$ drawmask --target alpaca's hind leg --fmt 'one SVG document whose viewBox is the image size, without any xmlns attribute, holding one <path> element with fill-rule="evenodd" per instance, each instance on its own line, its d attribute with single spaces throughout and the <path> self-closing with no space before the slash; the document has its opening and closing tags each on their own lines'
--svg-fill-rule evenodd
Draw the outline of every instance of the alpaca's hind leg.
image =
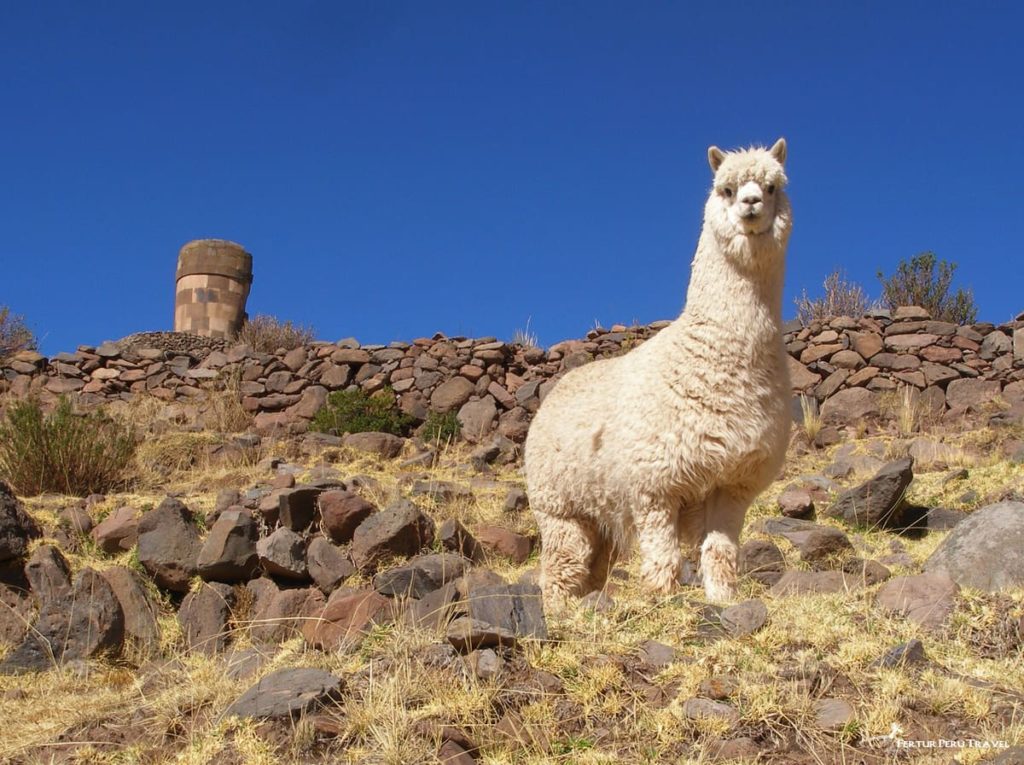
<svg viewBox="0 0 1024 765">
<path fill-rule="evenodd" d="M 589 521 L 575 518 L 561 518 L 541 512 L 535 512 L 541 536 L 540 585 L 546 598 L 556 603 L 570 596 L 586 595 L 591 572 L 591 564 L 599 539 L 598 532 Z"/>
<path fill-rule="evenodd" d="M 610 537 L 604 533 L 599 535 L 592 559 L 589 580 L 587 586 L 588 591 L 602 590 L 606 585 L 610 571 L 617 558 L 615 545 Z"/>
<path fill-rule="evenodd" d="M 641 556 L 641 574 L 647 585 L 659 592 L 669 592 L 677 586 L 681 572 L 683 559 L 677 539 L 676 512 L 670 505 L 645 498 L 634 510 L 634 523 L 637 542 Z"/>
<path fill-rule="evenodd" d="M 727 602 L 735 598 L 735 594 L 739 549 L 739 538 L 750 497 L 719 488 L 707 498 L 705 506 L 704 536 L 701 546 L 700 568 L 706 596 L 711 602 Z"/>
</svg>

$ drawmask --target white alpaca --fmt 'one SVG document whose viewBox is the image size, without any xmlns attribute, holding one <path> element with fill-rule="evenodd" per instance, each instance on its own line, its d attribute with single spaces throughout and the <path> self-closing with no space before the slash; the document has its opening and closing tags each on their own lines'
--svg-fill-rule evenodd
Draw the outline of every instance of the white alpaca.
<svg viewBox="0 0 1024 765">
<path fill-rule="evenodd" d="M 645 583 L 661 592 L 676 586 L 684 559 L 679 544 L 700 545 L 702 582 L 709 600 L 726 602 L 735 596 L 738 540 L 748 505 L 780 472 L 790 432 L 790 387 L 781 330 L 781 306 L 785 251 L 791 228 L 790 204 L 784 192 L 786 145 L 782 138 L 771 148 L 724 153 L 715 146 L 707 151 L 715 182 L 705 207 L 704 224 L 696 252 L 684 311 L 676 321 L 627 355 L 582 366 L 567 373 L 545 399 L 531 425 L 525 447 L 525 467 L 529 496 L 542 538 L 540 583 L 547 597 L 557 599 L 602 588 L 617 554 L 637 540 Z"/>
</svg>

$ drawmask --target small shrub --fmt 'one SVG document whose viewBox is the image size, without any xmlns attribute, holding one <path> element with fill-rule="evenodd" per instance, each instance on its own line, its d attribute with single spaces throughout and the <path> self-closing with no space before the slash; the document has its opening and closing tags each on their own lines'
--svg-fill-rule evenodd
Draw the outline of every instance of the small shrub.
<svg viewBox="0 0 1024 765">
<path fill-rule="evenodd" d="M 899 435 L 908 436 L 920 429 L 925 412 L 917 389 L 910 385 L 901 385 L 897 390 L 882 397 L 880 403 L 882 411 L 891 418 Z"/>
<path fill-rule="evenodd" d="M 99 410 L 85 414 L 76 413 L 67 399 L 62 397 L 53 413 L 45 414 L 38 400 L 15 401 L 9 405 L 0 427 L 0 472 L 20 494 L 31 496 L 46 492 L 83 496 L 93 493 L 104 493 L 127 485 L 127 469 L 136 450 L 136 439 L 131 427 Z"/>
<path fill-rule="evenodd" d="M 311 343 L 315 338 L 315 330 L 311 327 L 294 324 L 290 321 L 281 322 L 276 317 L 265 315 L 258 315 L 244 323 L 237 337 L 237 340 L 250 346 L 253 350 L 264 353 L 273 353 L 279 349 L 290 350 Z"/>
<path fill-rule="evenodd" d="M 406 435 L 415 421 L 410 417 L 402 413 L 395 402 L 394 393 L 390 388 L 386 387 L 371 396 L 358 389 L 337 391 L 330 394 L 325 404 L 316 414 L 311 424 L 312 429 L 322 432 L 347 433 L 370 432 L 383 432 L 399 435 Z"/>
<path fill-rule="evenodd" d="M 937 259 L 934 253 L 927 250 L 899 263 L 895 274 L 886 278 L 880 270 L 877 275 L 883 287 L 883 299 L 891 309 L 903 306 L 919 306 L 926 309 L 934 319 L 961 324 L 970 324 L 976 320 L 977 310 L 971 290 L 958 289 L 954 294 L 949 294 L 957 264 Z"/>
<path fill-rule="evenodd" d="M 424 439 L 442 444 L 452 443 L 459 437 L 461 430 L 461 425 L 456 412 L 440 413 L 431 411 L 425 421 L 421 432 Z"/>
<path fill-rule="evenodd" d="M 853 282 L 847 281 L 844 274 L 837 269 L 827 276 L 823 283 L 825 294 L 822 298 L 811 299 L 805 290 L 800 298 L 795 300 L 798 312 L 798 317 L 804 327 L 815 321 L 822 321 L 842 316 L 857 318 L 863 317 L 869 306 L 869 301 L 861 286 Z"/>
<path fill-rule="evenodd" d="M 528 317 L 525 328 L 517 328 L 512 336 L 511 345 L 519 345 L 523 347 L 539 347 L 539 339 L 537 335 L 530 330 L 530 322 L 532 317 Z"/>
<path fill-rule="evenodd" d="M 800 395 L 800 404 L 802 416 L 802 425 L 804 433 L 809 443 L 813 443 L 820 432 L 823 424 L 819 411 L 818 403 L 815 397 L 804 394 Z"/>
<path fill-rule="evenodd" d="M 35 348 L 35 339 L 33 334 L 25 325 L 23 317 L 12 314 L 7 306 L 0 306 L 0 359 L 23 350 Z"/>
</svg>

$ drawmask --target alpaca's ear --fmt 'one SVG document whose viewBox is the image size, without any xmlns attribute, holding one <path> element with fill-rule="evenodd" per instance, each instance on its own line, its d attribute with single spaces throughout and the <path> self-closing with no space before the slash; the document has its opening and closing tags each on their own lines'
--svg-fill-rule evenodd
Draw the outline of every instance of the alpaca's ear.
<svg viewBox="0 0 1024 765">
<path fill-rule="evenodd" d="M 711 146 L 708 150 L 708 161 L 713 172 L 717 172 L 723 161 L 724 161 L 725 155 L 717 146 Z"/>
<path fill-rule="evenodd" d="M 781 164 L 784 164 L 787 156 L 787 146 L 784 138 L 780 138 L 772 147 L 770 150 L 771 155 Z"/>
</svg>

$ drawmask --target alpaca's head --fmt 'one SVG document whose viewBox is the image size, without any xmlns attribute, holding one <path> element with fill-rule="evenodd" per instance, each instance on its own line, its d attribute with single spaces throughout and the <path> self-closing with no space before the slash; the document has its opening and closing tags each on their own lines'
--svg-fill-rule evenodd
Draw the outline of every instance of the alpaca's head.
<svg viewBox="0 0 1024 765">
<path fill-rule="evenodd" d="M 751 257 L 771 243 L 780 246 L 772 249 L 785 248 L 790 226 L 790 208 L 784 190 L 787 180 L 783 166 L 786 158 L 786 142 L 780 138 L 770 149 L 756 148 L 725 153 L 714 145 L 708 149 L 709 162 L 714 173 L 714 184 L 705 209 L 705 222 L 724 246 L 726 251 Z"/>
</svg>

